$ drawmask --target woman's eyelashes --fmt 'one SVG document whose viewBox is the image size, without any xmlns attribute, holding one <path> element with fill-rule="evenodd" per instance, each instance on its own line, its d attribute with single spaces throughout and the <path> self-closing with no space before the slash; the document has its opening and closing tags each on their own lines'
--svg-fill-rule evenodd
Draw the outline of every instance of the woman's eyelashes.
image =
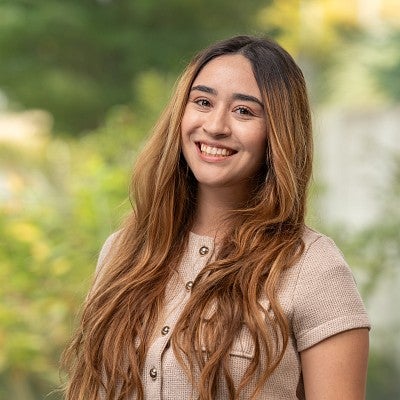
<svg viewBox="0 0 400 400">
<path fill-rule="evenodd" d="M 194 102 L 195 103 L 201 107 L 203 108 L 207 108 L 211 106 L 211 102 L 209 100 L 202 98 L 198 99 L 195 99 Z"/>
<path fill-rule="evenodd" d="M 232 109 L 232 111 L 240 116 L 245 117 L 250 117 L 255 115 L 255 114 L 249 107 L 243 106 L 237 106 Z M 210 100 L 203 98 L 199 98 L 201 99 L 194 99 L 193 102 L 201 108 L 203 109 L 207 109 L 212 107 L 212 104 Z"/>
<path fill-rule="evenodd" d="M 243 106 L 239 106 L 234 109 L 234 113 L 235 112 L 241 116 L 254 116 L 255 114 L 248 108 Z"/>
</svg>

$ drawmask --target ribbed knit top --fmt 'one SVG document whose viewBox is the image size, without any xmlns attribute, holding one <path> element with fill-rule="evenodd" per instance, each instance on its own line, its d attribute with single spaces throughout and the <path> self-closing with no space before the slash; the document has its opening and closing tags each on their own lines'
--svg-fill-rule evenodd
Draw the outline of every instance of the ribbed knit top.
<svg viewBox="0 0 400 400">
<path fill-rule="evenodd" d="M 284 272 L 279 287 L 278 298 L 289 322 L 290 332 L 289 342 L 282 361 L 264 386 L 259 398 L 268 400 L 297 399 L 305 399 L 301 370 L 300 352 L 337 333 L 356 328 L 371 326 L 352 274 L 341 253 L 331 239 L 310 229 L 306 229 L 304 235 L 305 250 L 301 258 L 295 265 Z M 178 270 L 166 287 L 166 306 L 158 328 L 148 352 L 142 376 L 146 399 L 158 400 L 197 399 L 196 393 L 178 362 L 170 344 L 170 337 L 181 313 L 190 298 L 193 281 L 206 264 L 214 249 L 214 239 L 190 233 L 188 245 Z M 230 351 L 230 367 L 234 382 L 237 386 L 253 355 L 254 350 L 251 338 L 244 327 Z M 100 255 L 98 264 L 100 268 L 114 241 L 111 236 L 104 245 Z M 214 400 L 224 400 L 229 398 L 225 383 L 221 382 L 218 395 Z M 251 384 L 241 392 L 241 400 L 249 399 L 252 390 Z M 261 299 L 263 305 L 268 309 L 268 299 Z"/>
</svg>

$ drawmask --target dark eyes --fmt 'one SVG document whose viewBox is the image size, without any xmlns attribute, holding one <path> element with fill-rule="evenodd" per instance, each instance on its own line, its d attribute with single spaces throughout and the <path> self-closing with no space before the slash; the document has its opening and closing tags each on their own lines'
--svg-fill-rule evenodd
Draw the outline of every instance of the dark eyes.
<svg viewBox="0 0 400 400">
<path fill-rule="evenodd" d="M 255 114 L 248 108 L 243 106 L 239 106 L 234 109 L 233 112 L 241 116 L 245 116 L 244 117 L 248 116 L 252 116 Z M 211 103 L 209 100 L 201 98 L 202 99 L 197 99 L 193 102 L 202 108 L 207 108 L 211 107 Z"/>
<path fill-rule="evenodd" d="M 245 107 L 239 107 L 237 108 L 236 108 L 235 112 L 239 114 L 245 116 L 249 116 L 254 114 L 247 108 Z"/>
<path fill-rule="evenodd" d="M 209 107 L 211 105 L 209 101 L 205 99 L 197 99 L 199 100 L 195 100 L 195 103 L 202 107 Z"/>
</svg>

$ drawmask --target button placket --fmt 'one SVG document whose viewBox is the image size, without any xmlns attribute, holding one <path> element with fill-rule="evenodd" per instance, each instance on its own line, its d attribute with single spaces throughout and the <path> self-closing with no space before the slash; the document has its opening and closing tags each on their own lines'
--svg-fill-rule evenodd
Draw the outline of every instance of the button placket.
<svg viewBox="0 0 400 400">
<path fill-rule="evenodd" d="M 198 274 L 204 267 L 213 251 L 214 245 L 211 240 L 209 241 L 203 238 L 197 238 L 192 236 L 192 242 L 189 249 L 189 259 L 184 259 L 182 265 L 178 268 L 176 279 L 169 283 L 168 289 L 177 295 L 168 299 L 165 312 L 163 314 L 163 321 L 159 321 L 161 324 L 158 329 L 158 334 L 149 351 L 145 364 L 144 375 L 148 383 L 145 397 L 152 399 L 162 399 L 162 392 L 163 380 L 171 373 L 168 366 L 164 365 L 163 360 L 170 359 L 172 350 L 170 347 L 171 334 L 176 323 L 176 317 L 184 307 L 189 299 L 194 286 L 194 281 Z"/>
</svg>

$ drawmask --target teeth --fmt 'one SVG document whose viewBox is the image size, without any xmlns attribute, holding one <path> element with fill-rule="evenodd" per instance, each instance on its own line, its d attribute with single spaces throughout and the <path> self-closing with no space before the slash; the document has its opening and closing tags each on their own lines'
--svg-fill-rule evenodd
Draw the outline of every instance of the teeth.
<svg viewBox="0 0 400 400">
<path fill-rule="evenodd" d="M 200 149 L 203 154 L 210 156 L 229 156 L 233 153 L 231 150 L 225 148 L 221 148 L 213 147 L 206 145 L 202 143 L 200 146 Z"/>
</svg>

